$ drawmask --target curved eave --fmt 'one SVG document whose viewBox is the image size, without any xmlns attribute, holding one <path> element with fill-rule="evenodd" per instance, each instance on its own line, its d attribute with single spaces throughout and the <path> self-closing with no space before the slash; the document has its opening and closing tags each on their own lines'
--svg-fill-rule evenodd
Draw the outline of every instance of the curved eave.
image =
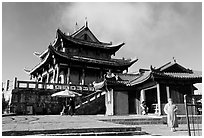
<svg viewBox="0 0 204 138">
<path fill-rule="evenodd" d="M 141 76 L 137 78 L 136 79 L 129 82 L 130 86 L 132 86 L 140 84 L 146 81 L 150 78 L 151 78 L 152 74 L 151 76 L 151 72 L 147 72 L 142 74 L 141 75 Z"/>
<path fill-rule="evenodd" d="M 193 73 L 166 73 L 152 72 L 155 79 L 156 78 L 170 79 L 185 80 L 191 80 L 201 82 L 202 80 L 202 75 L 197 75 Z"/>
<path fill-rule="evenodd" d="M 105 47 L 110 50 L 111 53 L 115 53 L 116 52 L 124 45 L 125 45 L 124 41 L 123 43 L 113 46 L 111 46 Z"/>
<path fill-rule="evenodd" d="M 137 59 L 135 59 L 131 61 L 129 67 L 131 66 L 139 60 Z"/>
<path fill-rule="evenodd" d="M 86 57 L 72 56 L 70 56 L 66 54 L 63 52 L 56 51 L 52 46 L 49 46 L 50 51 L 54 53 L 53 54 L 57 55 L 58 57 L 68 59 L 70 60 L 83 62 L 97 64 L 101 64 L 111 66 L 126 68 L 130 66 L 136 62 L 137 60 L 137 59 L 133 61 L 126 60 L 122 62 L 121 61 L 116 59 L 106 60 L 94 59 Z"/>
<path fill-rule="evenodd" d="M 30 74 L 31 70 L 29 69 L 24 68 L 24 72 L 27 74 Z"/>
<path fill-rule="evenodd" d="M 112 53 L 116 52 L 117 51 L 125 44 L 124 42 L 117 45 L 111 45 L 107 43 L 107 44 L 101 42 L 99 43 L 86 41 L 79 39 L 74 38 L 70 36 L 65 35 L 59 28 L 57 31 L 60 36 L 65 39 L 71 43 L 81 45 L 85 45 L 85 46 L 98 48 L 110 51 Z"/>
<path fill-rule="evenodd" d="M 47 62 L 51 54 L 50 53 L 49 49 L 48 48 L 48 53 L 42 62 L 41 62 L 32 69 L 29 73 L 31 75 L 42 66 Z"/>
<path fill-rule="evenodd" d="M 55 41 L 51 44 L 50 45 L 54 46 L 52 47 L 57 47 L 60 43 L 60 38 L 58 33 L 56 33 L 56 37 Z M 45 57 L 48 52 L 48 50 L 47 48 L 44 52 L 39 55 L 38 56 L 42 59 Z"/>
<path fill-rule="evenodd" d="M 48 49 L 46 49 L 46 50 L 38 56 L 42 59 L 46 56 L 47 52 L 48 54 Z"/>
</svg>

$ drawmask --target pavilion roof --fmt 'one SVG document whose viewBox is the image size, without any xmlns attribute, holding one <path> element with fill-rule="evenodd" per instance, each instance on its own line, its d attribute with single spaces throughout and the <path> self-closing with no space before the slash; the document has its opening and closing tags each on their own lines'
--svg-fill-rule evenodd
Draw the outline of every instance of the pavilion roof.
<svg viewBox="0 0 204 138">
<path fill-rule="evenodd" d="M 169 62 L 158 68 L 154 69 L 153 70 L 161 72 L 175 72 L 186 73 L 190 73 L 193 71 L 191 70 L 186 68 L 177 63 L 175 59 L 174 60 Z"/>
<path fill-rule="evenodd" d="M 202 72 L 200 71 L 192 71 L 192 73 L 174 73 L 166 72 L 162 73 L 158 72 L 153 72 L 153 73 L 155 77 L 158 76 L 165 78 L 169 78 L 180 79 L 202 79 Z"/>
<path fill-rule="evenodd" d="M 180 80 L 185 80 L 194 81 L 198 82 L 198 83 L 202 81 L 202 72 L 200 71 L 195 71 L 187 69 L 177 63 L 174 63 L 170 62 L 161 67 L 156 69 L 154 69 L 151 67 L 150 66 L 150 70 L 143 70 L 140 72 L 136 74 L 117 74 L 119 79 L 118 78 L 118 82 L 125 84 L 128 86 L 134 86 L 138 84 L 140 84 L 148 80 L 158 78 L 163 79 Z M 167 72 L 162 72 L 165 71 L 163 70 L 168 71 L 168 68 L 172 68 L 173 65 L 178 71 L 179 72 L 172 72 L 171 73 L 172 69 Z"/>
<path fill-rule="evenodd" d="M 84 46 L 96 48 L 100 49 L 104 49 L 110 51 L 111 53 L 115 53 L 117 51 L 125 44 L 124 42 L 116 45 L 112 45 L 111 43 L 105 43 L 98 41 L 89 41 L 73 37 L 72 35 L 66 35 L 59 29 L 57 30 L 58 36 L 59 37 L 65 39 L 67 41 L 72 44 L 82 45 Z"/>
<path fill-rule="evenodd" d="M 125 43 L 124 42 L 116 45 L 114 45 L 111 43 L 106 43 L 99 41 L 89 28 L 86 26 L 84 26 L 82 27 L 72 34 L 71 35 L 67 35 L 60 30 L 61 29 L 57 29 L 56 36 L 56 38 L 53 44 L 50 44 L 54 47 L 58 47 L 60 44 L 61 39 L 62 39 L 69 42 L 67 43 L 73 44 L 77 44 L 75 45 L 90 47 L 99 49 L 103 49 L 112 54 L 113 54 L 119 50 Z M 85 34 L 85 32 L 93 39 L 92 41 L 84 40 L 77 37 L 77 35 L 81 34 Z M 34 54 L 39 57 L 43 59 L 48 52 L 48 49 L 47 49 L 40 54 L 36 52 Z"/>
<path fill-rule="evenodd" d="M 98 59 L 87 57 L 78 56 L 74 55 L 76 56 L 71 56 L 66 53 L 59 51 L 55 50 L 55 48 L 54 47 L 50 45 L 48 48 L 48 52 L 42 62 L 41 62 L 37 65 L 31 70 L 30 70 L 29 74 L 31 74 L 33 73 L 40 68 L 50 60 L 53 56 L 53 54 L 55 58 L 60 58 L 72 61 L 76 61 L 85 63 L 89 63 L 103 65 L 117 67 L 121 67 L 125 68 L 129 67 L 137 61 L 138 59 L 131 60 L 119 59 L 112 59 L 106 60 L 102 59 Z"/>
</svg>

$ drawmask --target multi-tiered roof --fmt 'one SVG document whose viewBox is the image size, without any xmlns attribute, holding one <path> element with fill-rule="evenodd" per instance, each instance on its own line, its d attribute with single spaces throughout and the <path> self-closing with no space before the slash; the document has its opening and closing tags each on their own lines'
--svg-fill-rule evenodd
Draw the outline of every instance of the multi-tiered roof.
<svg viewBox="0 0 204 138">
<path fill-rule="evenodd" d="M 33 53 L 41 59 L 41 62 L 28 72 L 31 76 L 43 69 L 43 67 L 51 61 L 54 62 L 58 61 L 63 63 L 74 62 L 80 64 L 90 64 L 93 66 L 104 67 L 116 69 L 125 70 L 137 61 L 137 59 L 132 60 L 130 59 L 114 59 L 110 57 L 115 54 L 125 43 L 121 43 L 113 46 L 112 42 L 108 43 L 105 43 L 98 40 L 88 27 L 87 22 L 86 25 L 85 25 L 76 31 L 72 34 L 71 35 L 63 33 L 60 29 L 57 29 L 55 41 L 51 44 L 49 45 L 47 50 L 40 54 L 38 53 Z M 79 54 L 73 53 L 76 51 L 72 51 L 66 50 L 70 48 L 68 47 L 78 47 L 81 51 L 88 49 L 94 51 L 100 51 L 98 52 L 103 53 L 107 56 L 103 57 L 94 56 L 87 54 Z"/>
</svg>

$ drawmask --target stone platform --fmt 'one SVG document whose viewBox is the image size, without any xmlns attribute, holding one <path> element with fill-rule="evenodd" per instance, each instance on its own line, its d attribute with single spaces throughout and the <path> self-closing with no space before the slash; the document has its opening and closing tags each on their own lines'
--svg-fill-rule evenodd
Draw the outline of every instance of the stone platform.
<svg viewBox="0 0 204 138">
<path fill-rule="evenodd" d="M 3 136 L 7 135 L 11 136 L 30 135 L 140 135 L 145 133 L 141 131 L 141 127 L 137 126 L 132 126 L 117 124 L 96 120 L 98 119 L 93 116 L 70 116 L 50 115 L 47 115 L 43 116 L 12 116 L 2 117 L 2 134 Z"/>
<path fill-rule="evenodd" d="M 2 134 L 3 136 L 7 135 L 11 136 L 24 135 L 59 136 L 106 136 L 117 135 L 121 136 L 128 135 L 147 135 L 176 136 L 188 136 L 187 125 L 185 124 L 179 124 L 179 127 L 176 132 L 171 132 L 167 125 L 162 121 L 166 116 L 160 116 L 150 115 L 146 116 L 140 115 L 115 116 L 93 115 L 83 115 L 71 116 L 49 115 L 40 115 L 42 116 L 36 115 L 31 115 L 29 116 L 8 116 L 2 117 Z M 202 124 L 198 124 L 200 131 L 202 131 Z M 180 118 L 184 118 L 184 116 Z"/>
</svg>

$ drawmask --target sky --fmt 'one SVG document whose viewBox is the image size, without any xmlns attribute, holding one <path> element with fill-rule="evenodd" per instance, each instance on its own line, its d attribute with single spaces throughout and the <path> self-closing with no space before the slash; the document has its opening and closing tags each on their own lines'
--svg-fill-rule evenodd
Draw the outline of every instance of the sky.
<svg viewBox="0 0 204 138">
<path fill-rule="evenodd" d="M 112 42 L 114 45 L 125 41 L 125 44 L 116 54 L 114 58 L 136 58 L 140 59 L 129 69 L 129 72 L 136 72 L 141 68 L 150 68 L 150 64 L 154 67 L 159 67 L 175 58 L 177 62 L 185 67 L 195 70 L 200 71 L 202 70 L 202 3 L 192 3 L 188 2 L 178 3 L 140 3 L 136 2 L 132 3 L 83 3 L 81 2 L 73 3 L 68 2 L 66 3 L 7 3 L 3 2 L 2 7 L 2 81 L 11 80 L 16 77 L 20 80 L 28 80 L 30 79 L 29 75 L 24 72 L 24 68 L 31 69 L 40 62 L 39 58 L 33 55 L 34 52 L 42 52 L 47 49 L 49 44 L 53 42 L 55 38 L 57 28 L 60 28 L 64 32 L 73 33 L 76 21 L 79 27 L 83 26 L 85 23 L 85 19 L 87 16 L 88 25 L 91 30 L 100 41 L 107 42 Z"/>
</svg>

